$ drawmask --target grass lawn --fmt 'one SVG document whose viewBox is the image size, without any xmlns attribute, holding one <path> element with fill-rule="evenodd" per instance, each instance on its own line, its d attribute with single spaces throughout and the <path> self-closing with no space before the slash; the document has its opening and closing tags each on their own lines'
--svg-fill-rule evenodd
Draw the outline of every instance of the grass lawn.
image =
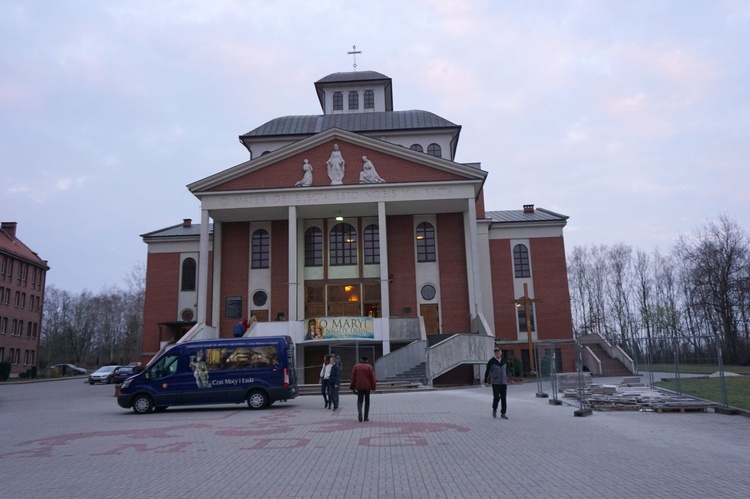
<svg viewBox="0 0 750 499">
<path fill-rule="evenodd" d="M 679 372 L 686 373 L 709 374 L 720 371 L 719 370 L 718 364 L 679 364 Z M 725 372 L 731 372 L 739 374 L 750 374 L 750 366 L 727 365 L 723 367 Z M 651 369 L 655 372 L 661 372 L 674 373 L 674 364 L 654 364 Z M 642 364 L 638 366 L 642 370 L 647 370 L 646 366 Z"/>
<path fill-rule="evenodd" d="M 680 378 L 681 393 L 692 396 L 722 404 L 723 402 L 720 378 Z M 734 407 L 746 410 L 750 410 L 750 376 L 732 376 L 725 377 L 728 405 Z M 663 381 L 655 383 L 655 386 L 671 390 L 676 391 L 676 381 Z"/>
</svg>

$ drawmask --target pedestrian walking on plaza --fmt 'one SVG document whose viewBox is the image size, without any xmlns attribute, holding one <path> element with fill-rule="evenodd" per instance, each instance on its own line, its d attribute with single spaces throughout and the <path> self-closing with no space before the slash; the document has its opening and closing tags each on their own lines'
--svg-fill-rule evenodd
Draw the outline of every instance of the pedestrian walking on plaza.
<svg viewBox="0 0 750 499">
<path fill-rule="evenodd" d="M 330 360 L 330 355 L 325 355 L 323 365 L 321 370 L 320 375 L 321 392 L 323 396 L 325 405 L 324 406 L 327 410 L 330 406 L 329 393 L 329 380 L 332 367 Z"/>
<path fill-rule="evenodd" d="M 360 357 L 360 362 L 354 366 L 351 374 L 350 389 L 355 390 L 357 395 L 358 422 L 369 421 L 370 393 L 376 391 L 376 380 L 373 366 L 367 363 L 368 357 L 364 355 Z M 363 415 L 363 401 L 364 403 L 364 418 Z"/>
<path fill-rule="evenodd" d="M 336 361 L 336 353 L 330 353 L 330 360 L 331 369 L 329 377 L 329 407 L 334 411 L 338 409 L 339 401 L 339 394 L 341 374 L 340 366 Z"/>
<path fill-rule="evenodd" d="M 509 419 L 506 415 L 507 407 L 506 399 L 507 389 L 507 365 L 506 361 L 503 357 L 502 352 L 499 348 L 495 348 L 493 357 L 487 363 L 484 381 L 485 386 L 491 383 L 493 392 L 492 414 L 495 419 L 497 415 L 498 402 L 500 402 L 502 419 Z"/>
</svg>

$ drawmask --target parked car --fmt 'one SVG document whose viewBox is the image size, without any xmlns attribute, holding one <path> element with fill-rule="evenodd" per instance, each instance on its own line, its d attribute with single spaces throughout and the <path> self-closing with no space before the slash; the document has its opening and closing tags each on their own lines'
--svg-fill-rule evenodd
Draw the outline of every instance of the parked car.
<svg viewBox="0 0 750 499">
<path fill-rule="evenodd" d="M 116 365 L 110 365 L 108 366 L 103 366 L 93 373 L 89 375 L 89 383 L 93 385 L 95 383 L 106 383 L 108 384 L 113 383 L 115 370 L 122 366 Z"/>
<path fill-rule="evenodd" d="M 60 375 L 64 376 L 69 374 L 72 375 L 83 375 L 87 374 L 86 369 L 77 366 L 72 364 L 58 364 L 51 366 L 51 369 L 55 369 L 59 371 Z"/>
<path fill-rule="evenodd" d="M 143 370 L 140 366 L 128 365 L 129 366 L 118 367 L 114 372 L 114 383 L 121 383 L 129 377 L 139 373 Z"/>
</svg>

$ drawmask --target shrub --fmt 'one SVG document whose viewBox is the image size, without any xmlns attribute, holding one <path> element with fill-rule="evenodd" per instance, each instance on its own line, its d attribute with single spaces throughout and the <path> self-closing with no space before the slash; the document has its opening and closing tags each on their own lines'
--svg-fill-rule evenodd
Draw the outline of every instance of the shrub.
<svg viewBox="0 0 750 499">
<path fill-rule="evenodd" d="M 3 381 L 7 380 L 10 374 L 11 370 L 11 364 L 8 362 L 0 362 L 0 381 Z"/>
</svg>

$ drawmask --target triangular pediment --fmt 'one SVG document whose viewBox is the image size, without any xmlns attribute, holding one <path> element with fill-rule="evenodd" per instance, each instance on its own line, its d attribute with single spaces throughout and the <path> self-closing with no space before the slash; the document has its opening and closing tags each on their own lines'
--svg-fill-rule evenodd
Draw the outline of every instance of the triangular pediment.
<svg viewBox="0 0 750 499">
<path fill-rule="evenodd" d="M 474 166 L 469 166 L 417 152 L 407 148 L 339 129 L 330 129 L 255 159 L 240 164 L 211 176 L 188 185 L 189 190 L 195 194 L 213 192 L 295 188 L 305 189 L 341 185 L 359 185 L 364 183 L 389 184 L 471 181 L 482 183 L 488 173 Z M 327 164 L 336 145 L 344 162 L 343 176 L 337 185 L 336 174 L 333 181 L 329 176 Z M 369 161 L 368 174 L 362 175 L 366 163 L 363 156 Z M 304 175 L 309 170 L 310 175 Z"/>
</svg>

